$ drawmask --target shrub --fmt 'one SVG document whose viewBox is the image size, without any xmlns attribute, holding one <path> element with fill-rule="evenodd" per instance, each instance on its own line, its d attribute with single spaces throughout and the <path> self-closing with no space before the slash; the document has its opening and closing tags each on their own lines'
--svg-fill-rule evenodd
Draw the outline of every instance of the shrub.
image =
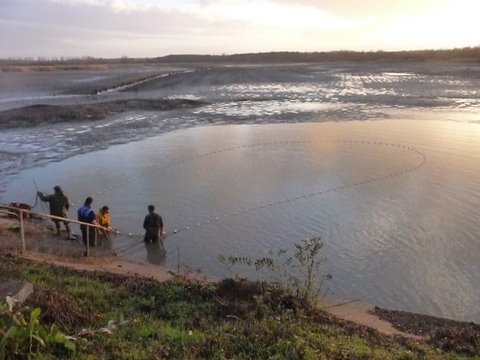
<svg viewBox="0 0 480 360">
<path fill-rule="evenodd" d="M 219 261 L 223 263 L 231 273 L 235 274 L 232 268 L 236 264 L 250 266 L 254 266 L 258 272 L 264 269 L 269 270 L 274 276 L 280 285 L 299 298 L 310 303 L 318 297 L 323 297 L 327 292 L 324 286 L 325 282 L 333 277 L 329 274 L 325 274 L 321 273 L 321 266 L 326 259 L 320 256 L 320 252 L 323 246 L 320 236 L 303 239 L 301 242 L 295 244 L 293 254 L 289 254 L 288 250 L 282 249 L 275 252 L 269 251 L 269 256 L 255 259 L 239 256 L 232 256 L 226 257 L 222 255 L 218 256 Z"/>
</svg>

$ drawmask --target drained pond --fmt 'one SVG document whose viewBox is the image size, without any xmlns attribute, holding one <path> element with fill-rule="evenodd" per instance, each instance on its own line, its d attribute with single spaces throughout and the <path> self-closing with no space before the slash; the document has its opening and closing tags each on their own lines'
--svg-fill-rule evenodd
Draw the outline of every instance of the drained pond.
<svg viewBox="0 0 480 360">
<path fill-rule="evenodd" d="M 333 295 L 340 298 L 357 298 L 382 306 L 465 320 L 480 321 L 480 263 L 477 258 L 480 253 L 480 126 L 475 120 L 478 116 L 478 98 L 472 109 L 459 113 L 454 105 L 443 107 L 432 116 L 429 110 L 394 105 L 383 118 L 368 103 L 340 105 L 334 101 L 310 101 L 309 88 L 295 83 L 296 88 L 270 86 L 265 92 L 297 91 L 309 101 L 288 94 L 281 99 L 248 103 L 235 101 L 201 107 L 189 112 L 171 112 L 167 114 L 131 113 L 87 125 L 67 124 L 44 128 L 11 130 L 3 133 L 5 148 L 29 151 L 38 155 L 3 162 L 2 202 L 17 201 L 32 203 L 35 199 L 35 182 L 42 191 L 50 192 L 53 185 L 60 184 L 74 204 L 69 214 L 72 218 L 86 196 L 93 195 L 95 211 L 104 204 L 110 207 L 113 226 L 121 232 L 112 239 L 113 248 L 118 255 L 128 259 L 176 268 L 180 264 L 209 275 L 226 276 L 231 275 L 218 259 L 218 255 L 257 258 L 268 255 L 268 251 L 291 248 L 305 237 L 320 237 L 323 241 L 324 270 L 334 277 L 327 285 Z M 144 245 L 142 223 L 148 204 L 154 204 L 163 218 L 167 235 L 162 245 Z M 222 86 L 224 94 L 235 89 L 237 97 L 249 90 L 245 86 Z M 82 135 L 90 138 L 88 151 L 82 151 Z M 240 275 L 255 276 L 254 269 L 240 269 Z M 343 95 L 358 102 L 359 91 Z M 240 112 L 243 120 L 226 121 Z M 102 133 L 106 139 L 101 145 L 90 139 L 100 139 Z M 138 127 L 125 126 L 130 123 L 144 124 Z M 344 111 L 347 121 L 338 121 Z M 212 126 L 198 120 L 208 118 Z M 355 121 L 356 109 L 360 117 L 366 117 Z M 334 123 L 322 117 L 335 117 Z M 35 210 L 43 211 L 39 203 Z"/>
</svg>

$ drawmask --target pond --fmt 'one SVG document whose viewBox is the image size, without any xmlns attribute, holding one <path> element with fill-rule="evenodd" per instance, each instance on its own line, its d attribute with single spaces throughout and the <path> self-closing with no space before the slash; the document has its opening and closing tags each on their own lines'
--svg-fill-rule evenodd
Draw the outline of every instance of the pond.
<svg viewBox="0 0 480 360">
<path fill-rule="evenodd" d="M 254 259 L 267 255 L 269 250 L 288 249 L 306 237 L 321 237 L 324 243 L 325 271 L 334 275 L 328 286 L 335 297 L 358 298 L 378 305 L 464 320 L 480 321 L 480 263 L 477 258 L 480 251 L 480 218 L 478 205 L 480 201 L 480 128 L 478 124 L 421 120 L 377 120 L 338 122 L 201 126 L 172 132 L 72 157 L 22 171 L 6 178 L 6 199 L 33 203 L 35 193 L 34 178 L 41 191 L 49 192 L 55 184 L 61 185 L 74 204 L 69 214 L 72 218 L 86 196 L 93 195 L 95 211 L 104 204 L 111 208 L 113 224 L 120 232 L 113 240 L 114 251 L 125 258 L 176 268 L 179 264 L 212 275 L 231 275 L 218 259 L 219 255 L 247 256 Z M 146 247 L 142 240 L 142 222 L 149 204 L 154 204 L 164 220 L 167 235 L 162 246 Z M 255 277 L 255 270 L 239 267 L 239 273 Z"/>
</svg>

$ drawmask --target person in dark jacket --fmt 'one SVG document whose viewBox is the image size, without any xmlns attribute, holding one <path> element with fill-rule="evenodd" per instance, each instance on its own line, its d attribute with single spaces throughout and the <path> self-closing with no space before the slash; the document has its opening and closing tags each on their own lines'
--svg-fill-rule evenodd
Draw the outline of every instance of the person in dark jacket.
<svg viewBox="0 0 480 360">
<path fill-rule="evenodd" d="M 163 221 L 161 216 L 155 213 L 155 209 L 154 205 L 149 205 L 148 208 L 149 213 L 145 217 L 143 224 L 145 231 L 144 241 L 148 242 L 157 241 L 163 233 Z"/>
<path fill-rule="evenodd" d="M 77 211 L 77 216 L 78 220 L 83 222 L 92 224 L 96 224 L 96 216 L 91 206 L 93 202 L 93 197 L 87 197 L 84 203 Z M 96 236 L 97 232 L 95 227 L 85 225 L 81 224 L 80 227 L 82 234 L 83 241 L 86 246 L 87 242 L 87 232 L 88 230 L 89 245 L 93 247 L 96 242 Z"/>
<path fill-rule="evenodd" d="M 69 200 L 67 196 L 63 192 L 60 186 L 56 185 L 53 189 L 54 189 L 54 194 L 49 195 L 45 195 L 38 190 L 37 195 L 42 201 L 49 203 L 50 215 L 67 218 L 67 213 L 70 206 Z M 65 226 L 67 234 L 67 240 L 72 238 L 71 232 L 68 221 L 64 220 L 63 222 Z M 57 219 L 52 219 L 55 225 L 57 231 L 57 235 L 60 235 L 60 224 L 61 220 Z"/>
</svg>

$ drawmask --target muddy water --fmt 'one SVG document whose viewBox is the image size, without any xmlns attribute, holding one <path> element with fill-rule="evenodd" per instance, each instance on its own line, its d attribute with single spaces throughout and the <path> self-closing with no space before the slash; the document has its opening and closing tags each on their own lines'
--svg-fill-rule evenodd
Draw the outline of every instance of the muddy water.
<svg viewBox="0 0 480 360">
<path fill-rule="evenodd" d="M 480 321 L 480 263 L 477 258 L 480 251 L 480 176 L 480 126 L 476 124 L 441 121 L 385 120 L 379 121 L 259 125 L 206 126 L 177 131 L 77 156 L 39 168 L 33 168 L 9 177 L 5 193 L 13 199 L 34 202 L 33 177 L 42 190 L 48 191 L 53 184 L 60 183 L 78 208 L 85 195 L 94 195 L 96 208 L 107 203 L 111 207 L 114 226 L 122 232 L 114 240 L 114 248 L 121 255 L 131 259 L 175 267 L 179 264 L 214 275 L 230 275 L 217 258 L 218 254 L 247 256 L 255 258 L 267 255 L 267 251 L 289 248 L 305 237 L 320 236 L 324 240 L 325 269 L 334 276 L 328 285 L 335 296 L 362 299 L 379 305 L 466 320 Z M 149 203 L 155 204 L 164 219 L 168 235 L 163 245 L 146 248 L 142 241 L 141 223 Z M 250 276 L 257 275 L 239 267 L 236 272 Z"/>
</svg>

